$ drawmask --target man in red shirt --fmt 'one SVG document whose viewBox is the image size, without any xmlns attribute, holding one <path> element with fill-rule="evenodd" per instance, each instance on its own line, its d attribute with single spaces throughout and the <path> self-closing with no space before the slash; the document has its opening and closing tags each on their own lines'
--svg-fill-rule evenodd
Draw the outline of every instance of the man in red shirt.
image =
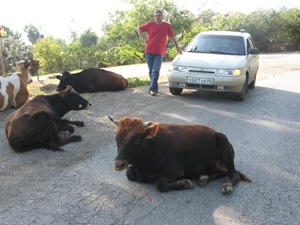
<svg viewBox="0 0 300 225">
<path fill-rule="evenodd" d="M 167 36 L 171 39 L 175 46 L 177 50 L 178 54 L 182 54 L 182 52 L 179 48 L 177 41 L 176 41 L 174 32 L 170 23 L 163 21 L 163 15 L 161 10 L 156 10 L 154 16 L 154 21 L 150 21 L 138 27 L 137 31 L 139 35 L 146 44 L 145 47 L 145 54 L 147 63 L 149 70 L 150 83 L 149 88 L 149 95 L 155 96 L 158 91 L 158 83 L 159 74 L 163 58 L 166 52 Z M 144 34 L 147 33 L 147 35 Z"/>
</svg>

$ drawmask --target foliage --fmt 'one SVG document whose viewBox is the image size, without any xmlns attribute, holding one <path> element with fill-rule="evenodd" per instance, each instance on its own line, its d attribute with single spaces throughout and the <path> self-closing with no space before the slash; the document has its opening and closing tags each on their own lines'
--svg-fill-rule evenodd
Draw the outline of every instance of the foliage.
<svg viewBox="0 0 300 225">
<path fill-rule="evenodd" d="M 83 34 L 82 33 L 79 39 L 80 43 L 81 43 L 81 47 L 85 48 L 86 47 L 88 48 L 97 44 L 98 36 L 97 37 L 96 33 L 92 32 L 91 29 L 86 30 Z"/>
<path fill-rule="evenodd" d="M 191 24 L 189 29 L 188 30 L 185 34 L 180 41 L 180 44 L 184 46 L 186 46 L 194 37 L 197 34 L 204 31 L 213 29 L 212 26 L 213 28 L 214 21 L 217 14 L 210 10 L 207 10 L 202 12 L 196 17 L 195 18 Z"/>
<path fill-rule="evenodd" d="M 35 45 L 33 45 L 34 49 L 35 58 L 40 59 L 40 63 L 41 67 L 40 72 L 43 73 L 61 72 L 66 70 L 68 71 L 76 69 L 82 69 L 92 67 L 98 67 L 99 57 L 97 43 L 98 38 L 96 34 L 90 31 L 90 29 L 82 33 L 79 38 L 74 40 L 68 44 L 63 40 L 59 39 L 55 39 L 54 40 L 52 36 L 48 36 L 42 39 L 39 39 Z"/>
<path fill-rule="evenodd" d="M 3 25 L 0 25 L 0 27 L 1 27 L 3 31 L 1 32 L 5 32 L 5 36 L 2 36 L 3 38 L 8 37 L 12 37 L 14 39 L 19 39 L 21 38 L 21 34 L 19 32 L 15 32 L 10 29 L 10 28 Z"/>
<path fill-rule="evenodd" d="M 138 26 L 150 20 L 153 20 L 153 14 L 155 10 L 160 9 L 164 12 L 164 20 L 171 23 L 177 38 L 179 45 L 187 45 L 197 33 L 209 30 L 231 30 L 238 31 L 243 28 L 252 35 L 257 46 L 261 52 L 266 52 L 270 51 L 273 45 L 288 46 L 299 46 L 300 42 L 300 8 L 289 9 L 283 8 L 279 10 L 259 10 L 248 14 L 234 13 L 222 14 L 207 10 L 194 14 L 184 9 L 179 9 L 173 1 L 169 0 L 124 0 L 124 2 L 133 5 L 129 11 L 121 10 L 111 13 L 107 21 L 102 28 L 104 35 L 99 37 L 89 29 L 80 34 L 72 31 L 72 41 L 67 44 L 64 40 L 58 39 L 54 39 L 50 36 L 43 38 L 43 36 L 34 25 L 28 25 L 24 28 L 28 38 L 33 45 L 29 46 L 22 42 L 20 33 L 14 32 L 7 27 L 2 26 L 6 33 L 6 37 L 0 37 L 1 50 L 5 67 L 9 69 L 9 65 L 21 59 L 32 57 L 39 60 L 41 65 L 40 74 L 56 72 L 61 72 L 65 70 L 85 69 L 91 67 L 100 67 L 141 63 L 145 62 L 144 53 L 144 44 L 139 38 L 136 32 Z M 168 40 L 167 45 L 167 53 L 163 60 L 172 60 L 177 54 L 172 42 Z"/>
<path fill-rule="evenodd" d="M 3 60 L 2 53 L 1 44 L 0 47 L 0 76 L 5 74 L 5 70 Z M 3 37 L 5 37 L 7 34 L 5 30 L 1 27 L 0 28 L 0 38 Z"/>
<path fill-rule="evenodd" d="M 117 51 L 112 59 L 119 64 L 137 63 L 144 62 L 144 44 L 138 37 L 136 31 L 137 27 L 142 24 L 153 19 L 154 11 L 158 9 L 162 9 L 164 16 L 164 20 L 171 23 L 175 33 L 177 35 L 178 41 L 190 27 L 190 25 L 193 20 L 193 16 L 188 10 L 178 10 L 173 1 L 167 0 L 127 0 L 126 2 L 133 5 L 132 9 L 128 11 L 117 11 L 113 14 L 110 15 L 109 19 L 110 23 L 105 24 L 102 29 L 106 37 L 108 43 L 107 50 L 112 51 L 112 49 Z M 173 47 L 173 42 L 167 42 L 167 53 L 166 58 L 170 58 L 168 53 Z"/>
<path fill-rule="evenodd" d="M 1 26 L 0 28 L 0 37 L 4 37 L 8 34 L 7 33 Z"/>
<path fill-rule="evenodd" d="M 300 10 L 295 8 L 290 10 L 288 10 L 284 7 L 280 12 L 280 19 L 282 26 L 283 27 L 279 27 L 278 31 L 282 34 L 278 37 L 284 40 L 283 44 L 288 45 L 298 43 L 299 45 L 300 41 Z"/>
<path fill-rule="evenodd" d="M 8 28 L 4 26 L 2 26 L 0 30 L 2 31 L 1 34 L 0 38 L 1 54 L 2 58 L 1 63 L 4 68 L 4 74 L 8 74 L 12 72 L 12 68 L 18 61 L 26 59 L 33 58 L 33 55 L 31 50 L 31 46 L 26 45 L 20 38 L 22 36 L 18 33 L 15 33 Z"/>
<path fill-rule="evenodd" d="M 62 63 L 64 59 L 65 56 L 64 51 L 68 48 L 64 40 L 58 39 L 54 40 L 52 36 L 48 36 L 42 39 L 39 39 L 35 45 L 33 45 L 33 50 L 35 58 L 39 59 L 41 68 L 40 71 L 41 73 L 45 72 L 49 73 L 53 72 L 62 71 Z"/>
<path fill-rule="evenodd" d="M 150 81 L 148 80 L 141 79 L 137 77 L 133 77 L 131 78 L 127 78 L 128 82 L 128 88 L 132 88 L 140 86 L 146 86 L 150 84 Z"/>
<path fill-rule="evenodd" d="M 31 25 L 26 25 L 24 29 L 25 30 L 23 31 L 27 33 L 28 40 L 33 44 L 35 44 L 39 39 L 44 37 L 44 35 L 42 34 L 40 34 L 40 32 L 34 25 L 30 24 Z"/>
</svg>

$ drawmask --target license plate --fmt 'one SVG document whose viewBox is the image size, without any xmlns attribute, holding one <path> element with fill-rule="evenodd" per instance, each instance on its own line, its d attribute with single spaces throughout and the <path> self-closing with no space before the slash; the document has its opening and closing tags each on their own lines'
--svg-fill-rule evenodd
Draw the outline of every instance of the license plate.
<svg viewBox="0 0 300 225">
<path fill-rule="evenodd" d="M 200 84 L 213 85 L 214 79 L 208 78 L 204 78 L 192 77 L 188 77 L 187 82 L 189 83 L 196 84 Z"/>
</svg>

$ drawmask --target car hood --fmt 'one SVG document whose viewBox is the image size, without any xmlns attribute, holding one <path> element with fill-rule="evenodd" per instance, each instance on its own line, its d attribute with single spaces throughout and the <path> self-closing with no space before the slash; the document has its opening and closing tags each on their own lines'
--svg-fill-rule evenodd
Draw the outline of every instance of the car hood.
<svg viewBox="0 0 300 225">
<path fill-rule="evenodd" d="M 231 69 L 235 69 L 244 67 L 246 62 L 246 56 L 236 55 L 215 54 L 201 53 L 195 53 L 185 52 L 181 55 L 177 55 L 172 62 L 173 65 L 186 66 L 191 67 L 214 68 Z"/>
</svg>

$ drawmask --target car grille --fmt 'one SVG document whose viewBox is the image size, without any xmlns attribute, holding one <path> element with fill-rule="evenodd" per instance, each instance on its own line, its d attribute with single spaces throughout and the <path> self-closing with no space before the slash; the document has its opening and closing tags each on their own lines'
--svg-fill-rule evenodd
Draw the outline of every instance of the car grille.
<svg viewBox="0 0 300 225">
<path fill-rule="evenodd" d="M 215 72 L 214 71 L 210 71 L 200 70 L 190 69 L 189 72 L 194 73 L 209 74 L 215 74 Z"/>
<path fill-rule="evenodd" d="M 213 90 L 215 89 L 215 86 L 211 85 L 208 85 L 194 84 L 187 84 L 187 87 L 192 88 L 200 89 L 198 88 L 202 89 Z"/>
</svg>

